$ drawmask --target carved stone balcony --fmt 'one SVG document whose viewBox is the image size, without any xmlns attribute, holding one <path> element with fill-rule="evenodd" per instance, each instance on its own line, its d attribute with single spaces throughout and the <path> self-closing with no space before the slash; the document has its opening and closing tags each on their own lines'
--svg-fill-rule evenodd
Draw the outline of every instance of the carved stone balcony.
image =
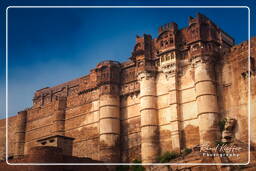
<svg viewBox="0 0 256 171">
<path fill-rule="evenodd" d="M 191 57 L 200 56 L 212 56 L 216 54 L 217 52 L 218 51 L 214 49 L 202 48 L 197 48 L 199 49 L 192 50 L 190 51 L 190 55 Z"/>
</svg>

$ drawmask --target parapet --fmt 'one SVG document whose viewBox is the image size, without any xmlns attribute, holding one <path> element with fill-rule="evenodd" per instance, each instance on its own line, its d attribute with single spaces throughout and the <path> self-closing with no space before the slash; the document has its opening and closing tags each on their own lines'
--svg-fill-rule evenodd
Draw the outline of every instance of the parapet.
<svg viewBox="0 0 256 171">
<path fill-rule="evenodd" d="M 96 69 L 99 69 L 105 66 L 114 66 L 119 67 L 120 63 L 118 61 L 106 60 L 104 61 L 103 61 L 97 64 Z"/>
<path fill-rule="evenodd" d="M 166 31 L 169 31 L 174 32 L 178 31 L 178 26 L 175 22 L 171 22 L 171 23 L 164 24 L 164 25 L 159 27 L 158 32 L 159 35 Z"/>
<path fill-rule="evenodd" d="M 96 68 L 97 81 L 97 86 L 100 86 L 104 84 L 119 84 L 120 82 L 120 74 L 121 64 L 119 62 L 115 61 L 107 60 L 109 61 L 104 61 L 98 64 Z"/>
</svg>

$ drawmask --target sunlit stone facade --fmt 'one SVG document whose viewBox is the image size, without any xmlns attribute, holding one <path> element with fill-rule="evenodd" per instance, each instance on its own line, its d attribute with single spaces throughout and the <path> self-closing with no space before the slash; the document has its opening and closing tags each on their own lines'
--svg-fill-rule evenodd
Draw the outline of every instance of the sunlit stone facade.
<svg viewBox="0 0 256 171">
<path fill-rule="evenodd" d="M 155 162 L 157 157 L 167 151 L 174 151 L 179 152 L 183 149 L 205 144 L 213 144 L 223 139 L 223 134 L 218 123 L 225 118 L 230 118 L 236 121 L 236 128 L 232 131 L 224 133 L 227 141 L 238 140 L 248 144 L 248 97 L 251 100 L 251 112 L 256 110 L 256 95 L 255 87 L 251 85 L 251 95 L 248 96 L 248 89 L 249 77 L 251 80 L 251 84 L 255 84 L 255 37 L 251 41 L 250 69 L 248 66 L 248 41 L 238 45 L 234 45 L 234 39 L 203 15 L 199 14 L 194 18 L 190 17 L 187 27 L 179 29 L 176 23 L 169 23 L 160 27 L 158 37 L 153 38 L 149 35 L 137 36 L 135 46 L 130 58 L 125 62 L 121 63 L 113 61 L 103 61 L 90 71 L 90 74 L 53 87 L 47 87 L 35 92 L 33 100 L 33 106 L 19 113 L 9 119 L 9 156 L 18 156 L 27 154 L 31 147 L 38 146 L 41 139 L 57 135 L 74 138 L 72 148 L 72 156 L 89 157 L 95 160 L 100 160 L 108 162 L 130 162 L 137 159 L 150 163 Z M 5 120 L 1 120 L 0 143 L 1 158 L 4 154 L 5 146 L 4 138 Z M 251 143 L 255 145 L 256 141 L 255 133 L 251 137 Z M 256 122 L 255 114 L 251 113 L 251 122 Z M 256 132 L 256 126 L 252 125 L 252 132 Z"/>
</svg>

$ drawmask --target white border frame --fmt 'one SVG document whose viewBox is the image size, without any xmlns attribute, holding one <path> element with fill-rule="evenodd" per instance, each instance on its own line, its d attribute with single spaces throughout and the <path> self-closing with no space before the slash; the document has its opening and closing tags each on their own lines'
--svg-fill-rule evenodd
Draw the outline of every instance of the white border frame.
<svg viewBox="0 0 256 171">
<path fill-rule="evenodd" d="M 251 100 L 250 96 L 251 94 L 250 90 L 251 91 L 250 87 L 251 87 L 250 73 L 251 69 L 250 64 L 250 14 L 250 8 L 247 6 L 8 6 L 6 9 L 6 163 L 9 165 L 191 165 L 189 166 L 196 165 L 248 165 L 250 162 L 250 127 L 251 105 Z M 8 10 L 12 8 L 246 8 L 248 11 L 248 66 L 248 73 L 249 71 L 248 82 L 248 162 L 244 163 L 9 163 L 8 160 Z"/>
</svg>

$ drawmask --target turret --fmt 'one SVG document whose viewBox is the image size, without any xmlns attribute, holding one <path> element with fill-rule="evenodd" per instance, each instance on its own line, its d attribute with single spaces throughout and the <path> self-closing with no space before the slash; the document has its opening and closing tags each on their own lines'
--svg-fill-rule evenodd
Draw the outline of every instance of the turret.
<svg viewBox="0 0 256 171">
<path fill-rule="evenodd" d="M 139 94 L 140 102 L 141 128 L 141 152 L 142 162 L 146 163 L 150 163 L 155 162 L 157 156 L 159 152 L 159 135 L 158 118 L 158 114 L 156 106 L 156 81 L 155 83 L 156 70 L 154 62 L 152 55 L 152 39 L 150 35 L 145 35 L 142 37 L 136 37 L 136 44 L 131 59 L 136 63 L 136 68 L 137 78 L 140 84 L 140 96 Z"/>
<path fill-rule="evenodd" d="M 209 19 L 199 13 L 195 19 L 190 19 L 188 31 L 192 36 L 189 42 L 190 48 L 189 52 L 190 60 L 192 65 L 194 76 L 194 80 L 196 96 L 197 110 L 198 111 L 197 116 L 199 120 L 199 125 L 200 145 L 213 145 L 218 139 L 220 134 L 218 127 L 219 109 L 217 101 L 216 82 L 215 73 L 215 69 L 214 65 L 219 56 L 219 40 L 217 34 L 219 30 Z M 205 34 L 207 36 L 201 36 Z"/>
<path fill-rule="evenodd" d="M 194 43 L 198 41 L 209 42 L 211 42 L 212 46 L 220 47 L 224 48 L 226 47 L 230 47 L 234 45 L 234 39 L 223 31 L 207 17 L 199 13 L 198 13 L 196 17 L 197 18 L 189 17 L 189 25 L 187 29 L 188 40 L 187 41 L 188 44 Z"/>
<path fill-rule="evenodd" d="M 178 27 L 176 23 L 169 23 L 164 25 L 159 28 L 159 34 L 156 40 L 156 46 L 158 50 L 157 55 L 160 55 L 164 53 L 168 52 L 177 48 L 177 35 Z"/>
<path fill-rule="evenodd" d="M 99 121 L 99 126 L 100 144 L 99 142 L 100 150 L 100 160 L 107 162 L 111 162 L 118 163 L 120 160 L 120 101 L 119 97 L 120 85 L 120 65 L 118 62 L 110 61 L 104 61 L 98 64 L 96 69 L 97 75 L 97 85 L 99 89 L 100 93 L 99 101 L 99 114 L 100 112 Z"/>
<path fill-rule="evenodd" d="M 132 53 L 132 57 L 130 59 L 134 61 L 136 65 L 137 74 L 143 71 L 153 72 L 155 71 L 155 67 L 152 55 L 152 37 L 149 35 L 144 34 L 142 37 L 137 36 L 136 39 L 136 44 Z"/>
<path fill-rule="evenodd" d="M 159 35 L 156 40 L 156 46 L 158 47 L 158 51 L 157 56 L 159 57 L 160 65 L 160 72 L 163 72 L 165 76 L 169 87 L 168 92 L 169 95 L 168 102 L 167 114 L 170 115 L 171 120 L 170 121 L 170 126 L 168 128 L 172 136 L 168 137 L 171 144 L 172 150 L 175 151 L 180 152 L 181 148 L 181 126 L 180 122 L 179 87 L 179 81 L 178 77 L 179 61 L 179 54 L 178 43 L 179 45 L 178 36 L 178 27 L 176 23 L 170 23 L 160 27 L 159 31 Z"/>
</svg>

